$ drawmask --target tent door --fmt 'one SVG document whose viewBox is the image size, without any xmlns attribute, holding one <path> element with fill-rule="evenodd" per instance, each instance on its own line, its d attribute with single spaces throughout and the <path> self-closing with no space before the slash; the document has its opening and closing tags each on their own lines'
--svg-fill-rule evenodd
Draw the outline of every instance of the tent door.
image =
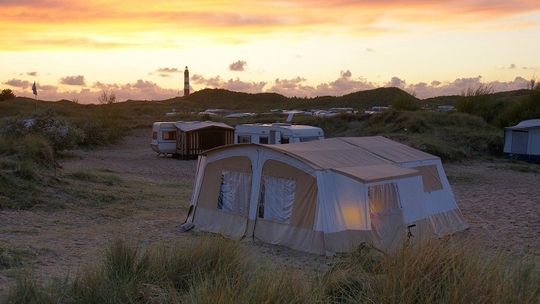
<svg viewBox="0 0 540 304">
<path fill-rule="evenodd" d="M 526 131 L 513 131 L 512 134 L 512 153 L 519 154 L 527 154 L 528 144 L 528 132 Z"/>
<path fill-rule="evenodd" d="M 396 185 L 392 183 L 369 186 L 368 192 L 371 226 L 371 227 L 378 244 L 376 244 L 380 249 L 384 250 L 396 248 L 400 243 L 407 233 L 404 229 L 404 224 L 403 217 Z"/>
</svg>

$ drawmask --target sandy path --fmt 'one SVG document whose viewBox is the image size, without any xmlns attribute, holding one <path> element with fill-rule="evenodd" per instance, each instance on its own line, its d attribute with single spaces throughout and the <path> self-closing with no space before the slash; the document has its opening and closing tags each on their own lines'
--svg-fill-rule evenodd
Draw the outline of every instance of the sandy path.
<svg viewBox="0 0 540 304">
<path fill-rule="evenodd" d="M 535 256 L 540 263 L 540 173 L 526 173 L 507 169 L 508 163 L 504 161 L 466 164 L 453 164 L 445 166 L 446 172 L 450 179 L 456 198 L 466 220 L 471 227 L 469 235 L 480 240 L 483 245 L 491 249 L 500 249 L 514 255 L 520 255 L 529 254 Z M 535 168 L 540 172 L 540 165 L 530 165 L 531 168 Z"/>
<path fill-rule="evenodd" d="M 184 219 L 188 201 L 168 206 L 150 207 L 119 219 L 111 219 L 97 215 L 86 209 L 42 211 L 0 211 L 0 243 L 19 248 L 30 248 L 36 255 L 27 261 L 26 270 L 39 278 L 60 277 L 75 273 L 83 266 L 98 260 L 105 247 L 116 237 L 132 240 L 144 245 L 157 241 L 181 240 L 193 240 L 198 234 L 189 233 L 183 234 L 178 232 L 178 226 Z M 451 164 L 445 166 L 460 207 L 471 229 L 464 234 L 477 239 L 487 248 L 504 250 L 517 255 L 528 253 L 540 258 L 540 175 L 536 173 L 525 173 L 509 170 L 496 169 L 497 163 L 485 162 L 476 162 L 465 164 Z M 193 183 L 196 162 L 156 157 L 149 147 L 148 130 L 136 130 L 133 135 L 129 136 L 120 144 L 91 151 L 74 151 L 76 157 L 61 161 L 64 171 L 88 169 L 109 169 L 122 176 L 125 180 L 148 182 L 149 186 L 164 183 Z M 302 253 L 277 246 L 268 245 L 247 240 L 250 250 L 267 261 L 302 269 L 326 269 L 331 259 Z M 20 270 L 21 269 L 0 271 L 0 298 Z"/>
</svg>

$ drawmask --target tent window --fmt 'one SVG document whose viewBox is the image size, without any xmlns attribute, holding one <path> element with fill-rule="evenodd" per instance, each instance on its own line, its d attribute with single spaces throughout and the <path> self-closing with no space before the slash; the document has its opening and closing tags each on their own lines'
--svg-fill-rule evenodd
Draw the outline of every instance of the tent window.
<svg viewBox="0 0 540 304">
<path fill-rule="evenodd" d="M 392 210 L 399 209 L 401 208 L 397 192 L 397 187 L 392 183 L 370 186 L 368 191 L 369 201 L 370 202 L 369 206 L 371 215 L 378 214 L 382 215 Z"/>
<path fill-rule="evenodd" d="M 217 209 L 227 212 L 242 214 L 247 214 L 248 210 L 251 188 L 251 174 L 243 172 L 231 171 L 227 171 L 223 170 L 221 176 L 221 181 L 217 205 Z"/>
<path fill-rule="evenodd" d="M 259 201 L 258 217 L 279 222 L 289 223 L 292 216 L 292 212 L 296 189 L 296 184 L 295 180 L 286 178 L 281 178 L 269 176 L 263 176 L 262 178 L 261 191 Z"/>
<path fill-rule="evenodd" d="M 174 131 L 166 131 L 162 132 L 162 139 L 165 140 L 175 140 L 176 138 L 176 132 Z"/>
<path fill-rule="evenodd" d="M 435 165 L 430 165 L 426 166 L 421 166 L 413 168 L 419 171 L 420 171 L 422 177 L 424 192 L 431 192 L 439 190 L 442 190 L 442 184 L 440 180 L 437 168 Z"/>
</svg>

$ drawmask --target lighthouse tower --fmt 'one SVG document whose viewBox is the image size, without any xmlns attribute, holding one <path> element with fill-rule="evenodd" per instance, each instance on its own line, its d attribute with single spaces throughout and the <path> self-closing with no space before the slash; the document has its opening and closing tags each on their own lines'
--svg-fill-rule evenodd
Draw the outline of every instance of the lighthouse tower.
<svg viewBox="0 0 540 304">
<path fill-rule="evenodd" d="M 185 68 L 184 75 L 184 96 L 188 96 L 190 94 L 189 83 L 189 73 L 187 65 Z"/>
</svg>

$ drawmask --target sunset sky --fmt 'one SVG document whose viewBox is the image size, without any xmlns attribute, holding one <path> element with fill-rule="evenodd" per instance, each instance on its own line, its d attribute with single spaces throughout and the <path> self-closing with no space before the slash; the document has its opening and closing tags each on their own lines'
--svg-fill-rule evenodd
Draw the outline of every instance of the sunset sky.
<svg viewBox="0 0 540 304">
<path fill-rule="evenodd" d="M 18 95 L 31 96 L 31 83 L 38 82 L 39 98 L 47 100 L 77 99 L 81 102 L 96 102 L 100 90 L 111 90 L 121 99 L 164 99 L 181 95 L 183 66 L 190 66 L 192 91 L 213 86 L 247 92 L 277 92 L 289 96 L 339 95 L 380 86 L 398 86 L 423 98 L 438 95 L 457 94 L 480 83 L 492 83 L 496 91 L 524 88 L 529 79 L 540 76 L 540 0 L 466 0 L 446 1 L 424 0 L 365 0 L 238 1 L 104 0 L 0 0 L 0 89 L 10 88 Z"/>
</svg>

